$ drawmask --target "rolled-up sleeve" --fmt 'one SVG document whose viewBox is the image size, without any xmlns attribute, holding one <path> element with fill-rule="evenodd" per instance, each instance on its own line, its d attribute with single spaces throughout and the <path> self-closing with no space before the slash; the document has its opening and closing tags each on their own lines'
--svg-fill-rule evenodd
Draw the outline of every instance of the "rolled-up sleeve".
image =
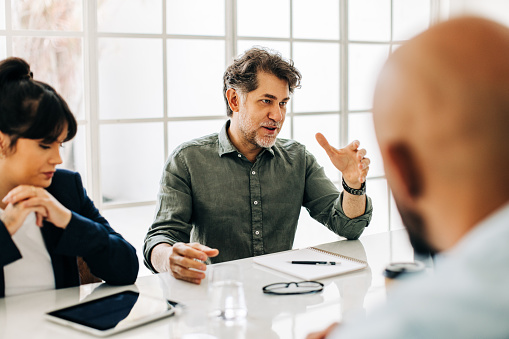
<svg viewBox="0 0 509 339">
<path fill-rule="evenodd" d="M 366 195 L 366 206 L 364 214 L 352 219 L 346 216 L 342 207 L 343 195 L 325 174 L 324 169 L 317 162 L 313 155 L 306 151 L 306 183 L 303 206 L 305 207 L 313 218 L 327 227 L 333 232 L 350 240 L 358 239 L 371 220 L 373 208 L 371 199 Z"/>
</svg>

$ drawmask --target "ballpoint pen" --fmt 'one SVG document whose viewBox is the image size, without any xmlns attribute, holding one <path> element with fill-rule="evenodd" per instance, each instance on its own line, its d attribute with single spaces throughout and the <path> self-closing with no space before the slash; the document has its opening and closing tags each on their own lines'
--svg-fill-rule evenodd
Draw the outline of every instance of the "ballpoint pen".
<svg viewBox="0 0 509 339">
<path fill-rule="evenodd" d="M 291 264 L 298 264 L 317 265 L 340 265 L 341 263 L 342 262 L 337 262 L 319 261 L 291 261 Z"/>
</svg>

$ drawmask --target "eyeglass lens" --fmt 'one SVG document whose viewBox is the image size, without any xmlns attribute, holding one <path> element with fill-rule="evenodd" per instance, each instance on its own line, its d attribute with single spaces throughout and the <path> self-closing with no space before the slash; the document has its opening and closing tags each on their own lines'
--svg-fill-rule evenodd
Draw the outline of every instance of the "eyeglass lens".
<svg viewBox="0 0 509 339">
<path fill-rule="evenodd" d="M 302 282 L 295 283 L 297 282 L 287 283 L 281 283 L 270 286 L 267 289 L 273 292 L 280 293 L 307 293 L 312 292 L 318 290 L 322 287 L 319 283 L 313 282 L 309 282 L 306 281 Z"/>
</svg>

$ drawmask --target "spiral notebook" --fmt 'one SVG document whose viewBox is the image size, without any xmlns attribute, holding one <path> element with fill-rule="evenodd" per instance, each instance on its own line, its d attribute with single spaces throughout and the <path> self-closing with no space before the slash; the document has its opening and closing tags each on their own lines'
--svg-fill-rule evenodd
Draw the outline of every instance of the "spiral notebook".
<svg viewBox="0 0 509 339">
<path fill-rule="evenodd" d="M 367 262 L 339 254 L 311 247 L 296 250 L 281 252 L 252 258 L 255 263 L 256 263 L 305 280 L 315 280 L 351 272 L 363 269 L 367 267 Z M 336 265 L 315 265 L 293 264 L 290 261 L 333 261 L 341 264 Z"/>
</svg>

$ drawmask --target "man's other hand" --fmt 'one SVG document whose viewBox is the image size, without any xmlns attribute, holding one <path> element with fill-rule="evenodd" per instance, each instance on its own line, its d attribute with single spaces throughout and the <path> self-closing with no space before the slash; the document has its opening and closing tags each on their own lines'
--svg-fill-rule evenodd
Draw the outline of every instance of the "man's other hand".
<svg viewBox="0 0 509 339">
<path fill-rule="evenodd" d="M 200 284 L 205 277 L 206 265 L 204 262 L 210 257 L 214 257 L 218 255 L 219 251 L 197 243 L 176 243 L 172 246 L 166 243 L 162 243 L 155 246 L 152 251 L 151 259 L 153 267 L 159 272 L 169 271 L 176 279 L 187 281 L 196 284 Z"/>
</svg>

